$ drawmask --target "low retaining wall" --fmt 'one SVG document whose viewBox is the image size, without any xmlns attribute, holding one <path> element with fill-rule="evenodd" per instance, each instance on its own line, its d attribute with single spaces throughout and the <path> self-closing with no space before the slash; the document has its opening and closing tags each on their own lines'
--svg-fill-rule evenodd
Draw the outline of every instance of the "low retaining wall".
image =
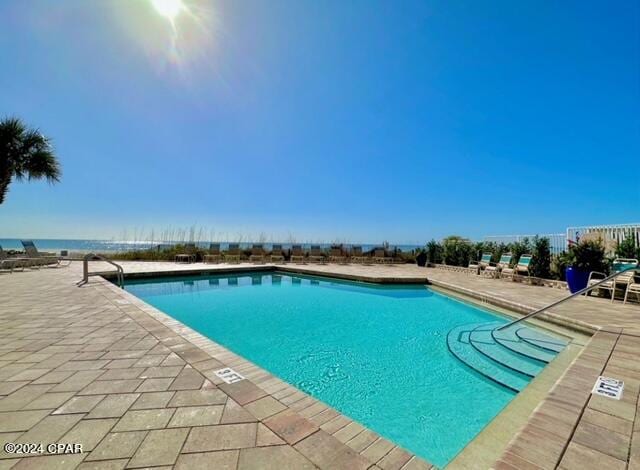
<svg viewBox="0 0 640 470">
<path fill-rule="evenodd" d="M 526 282 L 535 285 L 555 288 L 567 290 L 568 288 L 567 283 L 564 281 L 547 279 L 529 276 L 514 275 L 512 279 L 515 282 Z M 431 268 L 454 272 L 458 272 L 473 275 L 478 275 L 477 269 L 473 268 L 440 264 L 430 263 L 427 265 Z"/>
</svg>

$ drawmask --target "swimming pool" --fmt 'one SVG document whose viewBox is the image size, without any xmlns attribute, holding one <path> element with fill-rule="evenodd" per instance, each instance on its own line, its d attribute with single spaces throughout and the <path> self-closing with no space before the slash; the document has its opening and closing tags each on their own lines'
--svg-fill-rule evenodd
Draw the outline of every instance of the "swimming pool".
<svg viewBox="0 0 640 470">
<path fill-rule="evenodd" d="M 281 273 L 265 272 L 244 274 L 162 278 L 126 281 L 126 290 L 199 332 L 416 454 L 439 466 L 444 466 L 515 396 L 514 392 L 500 386 L 465 366 L 447 348 L 447 334 L 461 325 L 490 322 L 505 323 L 506 319 L 487 311 L 438 293 L 422 285 L 376 285 Z"/>
</svg>

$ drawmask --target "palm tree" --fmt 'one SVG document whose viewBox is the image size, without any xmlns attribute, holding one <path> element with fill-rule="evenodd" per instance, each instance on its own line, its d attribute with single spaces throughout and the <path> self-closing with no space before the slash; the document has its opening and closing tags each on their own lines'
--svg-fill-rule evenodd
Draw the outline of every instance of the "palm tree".
<svg viewBox="0 0 640 470">
<path fill-rule="evenodd" d="M 28 128 L 19 118 L 6 118 L 0 121 L 0 205 L 4 202 L 7 193 L 12 179 L 19 181 L 25 179 L 46 179 L 50 184 L 60 181 L 61 171 L 60 165 L 57 160 L 49 139 L 43 135 L 36 129 Z"/>
</svg>

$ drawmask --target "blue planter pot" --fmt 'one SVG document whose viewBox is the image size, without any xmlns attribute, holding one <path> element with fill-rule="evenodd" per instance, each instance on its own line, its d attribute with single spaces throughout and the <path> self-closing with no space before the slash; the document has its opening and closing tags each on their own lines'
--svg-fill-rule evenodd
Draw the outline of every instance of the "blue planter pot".
<svg viewBox="0 0 640 470">
<path fill-rule="evenodd" d="M 577 292 L 587 286 L 589 276 L 590 272 L 572 267 L 568 267 L 566 270 L 566 279 L 571 293 Z"/>
</svg>

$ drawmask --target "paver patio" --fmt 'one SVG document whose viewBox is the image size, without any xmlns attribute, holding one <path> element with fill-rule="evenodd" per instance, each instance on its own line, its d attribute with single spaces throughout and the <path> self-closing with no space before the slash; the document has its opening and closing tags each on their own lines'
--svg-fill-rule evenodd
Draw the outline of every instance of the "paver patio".
<svg viewBox="0 0 640 470">
<path fill-rule="evenodd" d="M 429 469 L 429 464 L 371 431 L 100 278 L 79 289 L 75 284 L 81 277 L 79 262 L 67 268 L 45 269 L 0 275 L 0 442 L 82 443 L 82 454 L 22 456 L 0 453 L 0 468 L 136 468 L 170 466 L 178 468 L 336 468 Z M 640 463 L 640 420 L 636 420 L 640 382 L 640 368 L 636 360 L 640 347 L 637 325 L 640 307 L 582 297 L 553 310 L 552 319 L 577 325 L 596 334 L 505 450 L 495 468 L 632 468 Z M 286 269 L 390 282 L 401 280 L 432 283 L 525 312 L 566 295 L 562 290 L 528 286 L 416 266 L 290 266 Z M 603 373 L 625 380 L 625 393 L 621 402 L 590 395 L 595 378 Z M 123 263 L 126 273 L 229 269 L 218 265 L 176 265 L 172 263 Z M 227 385 L 212 372 L 229 365 L 248 379 Z"/>
</svg>

